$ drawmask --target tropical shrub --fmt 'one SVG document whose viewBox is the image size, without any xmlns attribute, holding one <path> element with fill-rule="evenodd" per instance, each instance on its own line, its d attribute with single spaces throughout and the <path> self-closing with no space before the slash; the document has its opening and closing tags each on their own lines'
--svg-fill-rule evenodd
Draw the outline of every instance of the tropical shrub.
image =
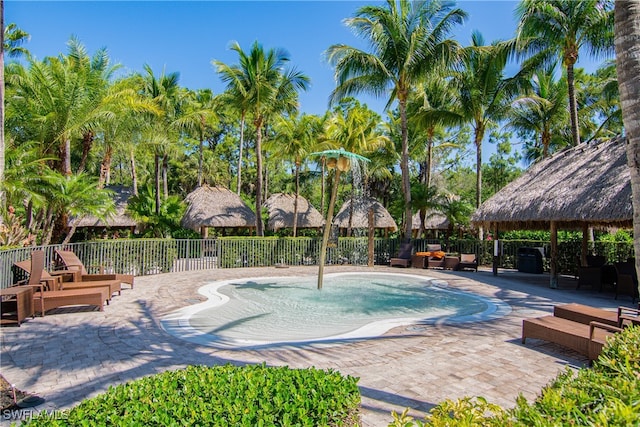
<svg viewBox="0 0 640 427">
<path fill-rule="evenodd" d="M 285 367 L 268 367 L 263 364 L 241 367 L 229 365 L 209 367 L 203 366 L 189 366 L 183 370 L 169 371 L 110 388 L 106 393 L 84 401 L 55 420 L 51 420 L 46 413 L 31 419 L 27 426 L 69 426 L 73 425 L 94 426 L 118 425 L 170 426 L 203 425 L 226 426 L 335 426 L 353 426 L 359 423 L 358 408 L 361 400 L 356 378 L 342 375 L 334 371 L 311 368 L 298 370 Z"/>
</svg>

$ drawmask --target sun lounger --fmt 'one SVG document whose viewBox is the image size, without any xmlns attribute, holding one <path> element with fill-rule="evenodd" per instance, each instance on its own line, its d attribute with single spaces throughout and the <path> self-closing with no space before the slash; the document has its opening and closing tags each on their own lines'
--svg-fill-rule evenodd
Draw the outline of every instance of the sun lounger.
<svg viewBox="0 0 640 427">
<path fill-rule="evenodd" d="M 616 311 L 606 310 L 581 304 L 573 303 L 554 306 L 554 316 L 563 318 L 581 323 L 588 324 L 592 321 L 608 324 L 613 326 L 622 327 L 624 319 L 636 321 L 632 319 L 640 319 L 640 310 L 632 308 L 619 306 Z"/>
<path fill-rule="evenodd" d="M 588 324 L 581 323 L 550 315 L 536 318 L 524 319 L 522 331 L 522 343 L 525 344 L 526 338 L 533 338 L 551 342 L 573 350 L 587 357 L 591 360 L 595 360 L 598 356 L 606 340 L 621 329 L 617 327 L 597 322 L 592 322 Z"/>
<path fill-rule="evenodd" d="M 413 247 L 412 243 L 402 243 L 398 253 L 397 257 L 391 258 L 390 261 L 390 265 L 391 267 L 395 266 L 408 267 L 411 265 L 411 259 L 412 255 Z"/>
<path fill-rule="evenodd" d="M 51 276 L 44 268 L 44 253 L 41 251 L 33 251 L 31 261 L 23 261 L 14 263 L 14 266 L 23 270 L 31 278 L 32 271 L 34 271 L 32 265 L 35 257 L 36 270 L 35 271 L 36 276 L 40 275 L 40 282 L 44 284 L 47 291 L 54 291 L 74 289 L 99 288 L 105 287 L 108 292 L 108 296 L 107 300 L 110 300 L 112 295 L 115 293 L 121 294 L 121 282 L 118 280 L 100 280 L 73 282 L 64 282 L 61 276 Z M 29 284 L 34 285 L 38 282 Z M 41 262 L 39 258 L 43 258 Z M 42 268 L 39 267 L 42 263 Z"/>
<path fill-rule="evenodd" d="M 56 254 L 61 264 L 68 270 L 79 270 L 81 273 L 80 280 L 83 281 L 119 280 L 121 282 L 129 284 L 133 290 L 134 282 L 134 275 L 126 274 L 112 274 L 104 272 L 104 267 L 100 266 L 100 274 L 89 274 L 83 263 L 73 251 L 55 250 Z"/>
<path fill-rule="evenodd" d="M 85 305 L 90 305 L 98 307 L 100 311 L 103 311 L 104 302 L 108 300 L 108 287 L 98 287 L 94 288 L 75 289 L 55 291 L 39 291 L 34 293 L 34 301 L 35 311 L 40 312 L 43 317 L 46 311 L 64 306 Z"/>
<path fill-rule="evenodd" d="M 109 285 L 89 288 L 77 289 L 59 290 L 55 289 L 55 284 L 58 283 L 57 278 L 52 282 L 48 282 L 42 279 L 42 275 L 44 271 L 44 252 L 40 250 L 32 251 L 29 269 L 29 277 L 24 286 L 33 287 L 33 299 L 34 311 L 40 312 L 43 317 L 46 311 L 55 308 L 72 305 L 93 305 L 98 306 L 102 311 L 104 302 L 109 300 L 110 295 L 110 290 Z M 52 283 L 54 289 L 49 288 L 48 283 Z"/>
</svg>

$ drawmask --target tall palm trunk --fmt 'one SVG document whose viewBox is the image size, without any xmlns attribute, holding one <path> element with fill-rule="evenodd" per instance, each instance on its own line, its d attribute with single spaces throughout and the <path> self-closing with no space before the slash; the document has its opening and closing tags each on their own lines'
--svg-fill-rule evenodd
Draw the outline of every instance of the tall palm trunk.
<svg viewBox="0 0 640 427">
<path fill-rule="evenodd" d="M 246 113 L 243 111 L 241 115 L 240 132 L 239 156 L 238 160 L 237 191 L 237 195 L 240 195 L 241 189 L 241 181 L 242 161 L 243 157 L 244 135 L 245 121 Z"/>
<path fill-rule="evenodd" d="M 138 188 L 137 171 L 136 167 L 134 150 L 130 150 L 130 163 L 132 179 L 133 194 L 136 196 L 138 195 Z"/>
<path fill-rule="evenodd" d="M 408 125 L 406 107 L 406 90 L 404 94 L 398 94 L 401 123 L 401 134 L 402 146 L 401 161 L 402 185 L 402 189 L 404 194 L 405 204 L 405 218 L 403 235 L 404 239 L 410 239 L 412 230 L 411 194 L 410 183 L 409 158 L 408 139 Z"/>
<path fill-rule="evenodd" d="M 256 236 L 264 236 L 263 224 L 261 214 L 263 183 L 263 171 L 261 147 L 262 143 L 262 130 L 263 120 L 261 116 L 255 119 L 256 135 L 256 188 L 255 205 L 256 209 L 255 213 L 256 217 Z"/>
<path fill-rule="evenodd" d="M 640 275 L 640 2 L 636 0 L 615 0 L 615 42 L 617 71 L 623 118 L 627 139 L 627 159 L 630 172 L 632 193 L 633 212 L 633 228 L 636 272 Z"/>
<path fill-rule="evenodd" d="M 156 153 L 154 156 L 154 165 L 155 173 L 154 171 L 155 185 L 155 214 L 159 216 L 160 207 L 161 203 L 160 192 L 160 156 Z"/>
<path fill-rule="evenodd" d="M 298 212 L 298 207 L 299 187 L 300 183 L 299 178 L 299 172 L 300 162 L 297 158 L 295 168 L 295 193 L 293 219 L 293 237 L 297 237 Z"/>
<path fill-rule="evenodd" d="M 580 139 L 578 121 L 578 115 L 576 99 L 575 92 L 575 86 L 574 67 L 573 63 L 567 63 L 566 67 L 567 71 L 567 79 L 569 100 L 569 104 L 571 121 L 570 125 L 572 135 L 573 145 L 576 146 L 580 143 Z"/>
<path fill-rule="evenodd" d="M 61 143 L 60 149 L 61 173 L 66 176 L 70 176 L 72 174 L 71 167 L 71 141 L 69 137 L 65 137 L 62 144 Z"/>
<path fill-rule="evenodd" d="M 483 123 L 478 123 L 475 130 L 474 141 L 476 148 L 476 208 L 480 206 L 482 198 L 482 156 L 482 141 L 484 137 L 485 128 Z"/>
<path fill-rule="evenodd" d="M 4 93 L 5 89 L 4 68 L 4 0 L 0 0 L 0 183 L 4 183 L 5 157 L 4 113 Z M 4 211 L 5 205 L 5 197 L 4 186 L 0 185 L 0 207 L 0 211 Z M 0 216 L 0 224 L 2 224 L 2 216 Z"/>
<path fill-rule="evenodd" d="M 167 200 L 168 196 L 168 157 L 166 154 L 163 156 L 162 163 L 162 172 L 163 192 L 163 200 Z"/>
<path fill-rule="evenodd" d="M 198 183 L 198 187 L 202 187 L 203 175 L 203 156 L 204 142 L 204 138 L 202 128 L 201 129 L 199 137 L 199 148 L 198 169 L 198 178 L 197 176 Z"/>
</svg>

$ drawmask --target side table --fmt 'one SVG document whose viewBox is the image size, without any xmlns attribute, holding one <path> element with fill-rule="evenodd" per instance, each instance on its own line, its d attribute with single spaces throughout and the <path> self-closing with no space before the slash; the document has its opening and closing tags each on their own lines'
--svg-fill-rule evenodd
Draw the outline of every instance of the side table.
<svg viewBox="0 0 640 427">
<path fill-rule="evenodd" d="M 1 303 L 0 316 L 4 324 L 6 314 L 8 320 L 17 321 L 18 327 L 27 316 L 35 317 L 33 301 L 33 288 L 30 286 L 14 286 L 5 289 L 1 289 L 0 294 Z"/>
</svg>

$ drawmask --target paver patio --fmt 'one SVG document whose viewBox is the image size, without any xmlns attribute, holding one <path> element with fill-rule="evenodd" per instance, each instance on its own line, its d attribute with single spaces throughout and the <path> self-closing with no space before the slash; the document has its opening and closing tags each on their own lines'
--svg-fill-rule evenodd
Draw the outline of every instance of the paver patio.
<svg viewBox="0 0 640 427">
<path fill-rule="evenodd" d="M 451 287 L 501 299 L 512 307 L 511 313 L 499 319 L 471 324 L 445 324 L 396 327 L 378 338 L 352 341 L 331 346 L 320 345 L 263 347 L 258 349 L 235 349 L 221 350 L 184 341 L 170 335 L 160 328 L 160 318 L 177 309 L 205 299 L 196 290 L 211 281 L 246 277 L 296 275 L 316 275 L 317 267 L 222 269 L 138 277 L 134 289 L 126 289 L 101 312 L 60 309 L 59 313 L 27 320 L 21 327 L 4 327 L 0 329 L 1 350 L 0 369 L 2 375 L 19 389 L 37 394 L 46 401 L 36 409 L 52 411 L 73 406 L 83 400 L 105 391 L 110 386 L 171 369 L 178 369 L 190 364 L 235 364 L 262 363 L 295 368 L 314 367 L 335 369 L 346 375 L 358 376 L 362 397 L 362 425 L 367 426 L 386 426 L 391 420 L 391 410 L 400 412 L 406 407 L 412 407 L 411 416 L 420 417 L 443 399 L 480 395 L 504 407 L 512 407 L 519 393 L 532 400 L 545 385 L 567 366 L 574 369 L 588 365 L 583 356 L 552 344 L 532 339 L 523 346 L 520 341 L 522 319 L 551 313 L 556 303 L 576 302 L 603 308 L 614 308 L 620 305 L 633 306 L 629 299 L 614 300 L 612 294 L 585 289 L 575 290 L 576 282 L 571 278 L 561 278 L 559 289 L 548 289 L 548 276 L 504 271 L 495 276 L 490 271 L 458 272 L 380 267 L 329 266 L 325 272 L 362 271 L 411 273 L 445 280 Z"/>
</svg>

